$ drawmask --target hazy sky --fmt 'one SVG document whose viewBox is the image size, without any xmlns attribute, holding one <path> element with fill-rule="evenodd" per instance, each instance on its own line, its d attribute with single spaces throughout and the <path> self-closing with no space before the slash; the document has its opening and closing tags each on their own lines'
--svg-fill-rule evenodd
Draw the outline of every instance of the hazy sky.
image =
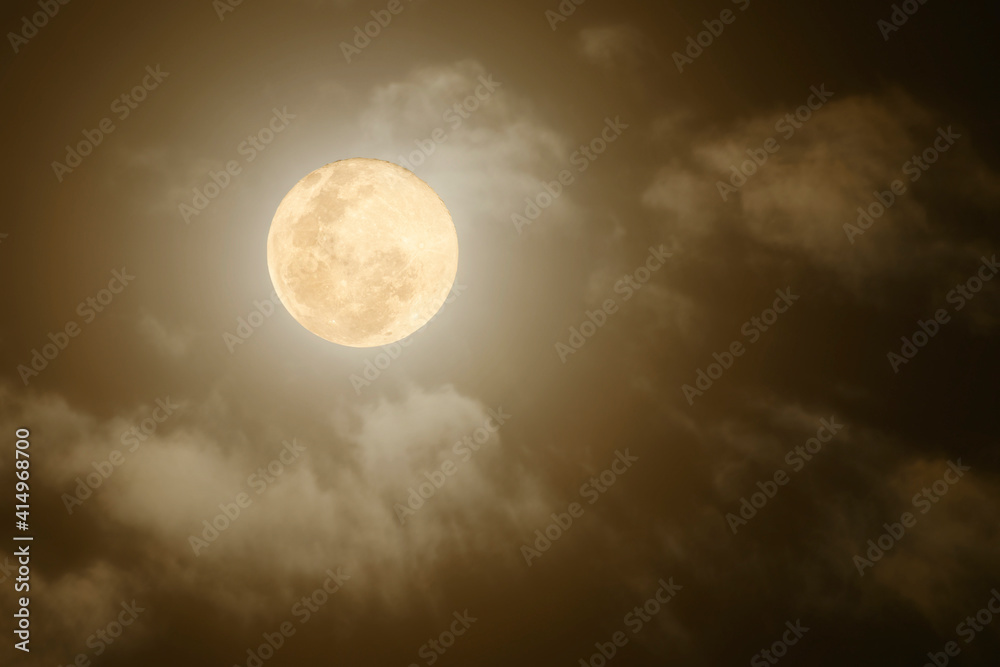
<svg viewBox="0 0 1000 667">
<path fill-rule="evenodd" d="M 922 665 L 954 641 L 954 665 L 996 665 L 1000 622 L 984 623 L 1000 606 L 1000 463 L 996 440 L 1000 178 L 995 87 L 997 8 L 929 3 L 853 2 L 461 2 L 446 0 L 137 3 L 14 1 L 3 5 L 3 171 L 10 205 L 0 228 L 0 260 L 6 283 L 0 332 L 3 497 L 12 497 L 15 429 L 31 430 L 31 654 L 13 649 L 13 542 L 0 545 L 5 665 L 253 665 L 264 644 L 265 665 L 595 665 L 657 665 Z M 322 165 L 353 156 L 404 163 L 438 192 L 455 220 L 461 252 L 455 288 L 437 318 L 396 348 L 352 350 L 323 341 L 302 328 L 272 296 L 264 241 L 278 202 L 299 179 Z"/>
</svg>

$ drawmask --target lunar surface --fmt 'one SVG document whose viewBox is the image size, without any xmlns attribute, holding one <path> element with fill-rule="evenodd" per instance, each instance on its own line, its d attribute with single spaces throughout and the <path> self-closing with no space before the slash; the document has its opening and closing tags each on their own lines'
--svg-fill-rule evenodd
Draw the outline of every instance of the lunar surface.
<svg viewBox="0 0 1000 667">
<path fill-rule="evenodd" d="M 308 330 L 328 341 L 351 347 L 374 347 L 398 341 L 420 329 L 439 311 L 453 286 L 458 264 L 458 241 L 455 227 L 444 203 L 432 189 L 408 169 L 381 160 L 355 158 L 329 164 L 307 175 L 283 198 L 272 221 L 267 242 L 267 258 L 270 277 L 280 299 L 292 316 Z"/>
</svg>

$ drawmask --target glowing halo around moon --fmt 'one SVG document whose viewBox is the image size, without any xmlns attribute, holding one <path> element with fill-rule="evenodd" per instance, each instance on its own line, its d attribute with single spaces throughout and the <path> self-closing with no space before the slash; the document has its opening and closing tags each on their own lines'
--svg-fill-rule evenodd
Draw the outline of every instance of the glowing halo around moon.
<svg viewBox="0 0 1000 667">
<path fill-rule="evenodd" d="M 424 326 L 441 309 L 452 288 L 458 267 L 458 243 L 456 230 L 445 204 L 430 187 L 410 171 L 392 163 L 374 159 L 354 158 L 331 163 L 305 176 L 282 200 L 272 221 L 267 242 L 267 267 L 277 295 L 290 314 L 305 328 L 325 340 L 351 347 L 375 347 L 401 340 Z"/>
</svg>

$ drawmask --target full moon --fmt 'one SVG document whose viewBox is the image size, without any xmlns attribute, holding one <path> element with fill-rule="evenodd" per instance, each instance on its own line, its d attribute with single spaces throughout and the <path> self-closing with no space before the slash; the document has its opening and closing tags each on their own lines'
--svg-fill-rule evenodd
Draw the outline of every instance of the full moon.
<svg viewBox="0 0 1000 667">
<path fill-rule="evenodd" d="M 281 302 L 300 324 L 325 340 L 351 347 L 374 347 L 401 340 L 424 326 L 440 309 L 452 288 L 458 265 L 458 241 L 455 227 L 445 204 L 430 187 L 410 171 L 392 163 L 374 159 L 354 158 L 331 163 L 303 177 L 281 201 L 270 227 L 267 243 L 267 260 L 270 277 Z"/>
</svg>

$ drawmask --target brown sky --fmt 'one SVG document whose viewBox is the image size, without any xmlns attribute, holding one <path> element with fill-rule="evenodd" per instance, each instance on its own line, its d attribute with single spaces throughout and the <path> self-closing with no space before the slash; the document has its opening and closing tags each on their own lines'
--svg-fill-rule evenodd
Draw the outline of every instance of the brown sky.
<svg viewBox="0 0 1000 667">
<path fill-rule="evenodd" d="M 32 653 L 13 650 L 12 541 L 0 546 L 5 665 L 69 665 L 82 654 L 95 665 L 239 665 L 285 622 L 294 631 L 265 665 L 580 665 L 622 633 L 610 666 L 770 664 L 763 655 L 798 622 L 809 629 L 780 660 L 795 665 L 921 665 L 954 640 L 962 665 L 996 665 L 1000 620 L 969 636 L 968 624 L 1000 585 L 996 435 L 997 289 L 990 266 L 999 249 L 1000 170 L 995 107 L 996 10 L 927 2 L 885 39 L 878 23 L 894 13 L 889 2 L 585 2 L 552 28 L 556 0 L 496 3 L 402 0 L 387 26 L 347 63 L 342 45 L 390 2 L 245 2 L 221 15 L 210 0 L 177 5 L 70 1 L 23 43 L 3 47 L 3 173 L 10 204 L 0 230 L 3 320 L 0 329 L 3 494 L 13 487 L 14 429 L 31 429 Z M 264 249 L 268 225 L 284 193 L 316 167 L 351 156 L 401 161 L 440 129 L 445 137 L 414 171 L 440 194 L 454 217 L 462 253 L 454 291 L 438 317 L 398 349 L 348 349 L 317 339 L 272 302 Z M 857 559 L 908 511 L 914 525 L 861 575 Z M 197 216 L 181 211 L 233 160 L 239 171 Z M 3 32 L 20 31 L 39 5 L 18 0 L 0 9 Z M 215 516 L 242 499 L 239 517 L 209 543 L 191 542 Z M 722 32 L 679 70 L 676 63 L 706 22 Z M 906 364 L 894 359 L 922 322 L 935 333 Z M 86 497 L 70 501 L 79 483 L 111 460 L 121 463 Z M 110 646 L 98 638 L 133 603 L 142 610 Z M 102 141 L 69 172 L 66 150 L 97 131 Z M 892 205 L 865 230 L 845 228 L 880 199 Z M 325 585 L 335 592 L 314 612 L 300 602 Z M 439 655 L 428 642 L 459 628 L 453 645 Z M 543 193 L 562 175 L 568 183 L 549 207 Z M 50 336 L 66 345 L 41 368 Z M 410 492 L 443 481 L 421 505 Z M 280 125 L 270 144 L 247 138 Z M 239 319 L 261 323 L 244 340 Z M 667 604 L 646 602 L 679 585 Z M 729 178 L 745 162 L 745 182 Z"/>
</svg>

